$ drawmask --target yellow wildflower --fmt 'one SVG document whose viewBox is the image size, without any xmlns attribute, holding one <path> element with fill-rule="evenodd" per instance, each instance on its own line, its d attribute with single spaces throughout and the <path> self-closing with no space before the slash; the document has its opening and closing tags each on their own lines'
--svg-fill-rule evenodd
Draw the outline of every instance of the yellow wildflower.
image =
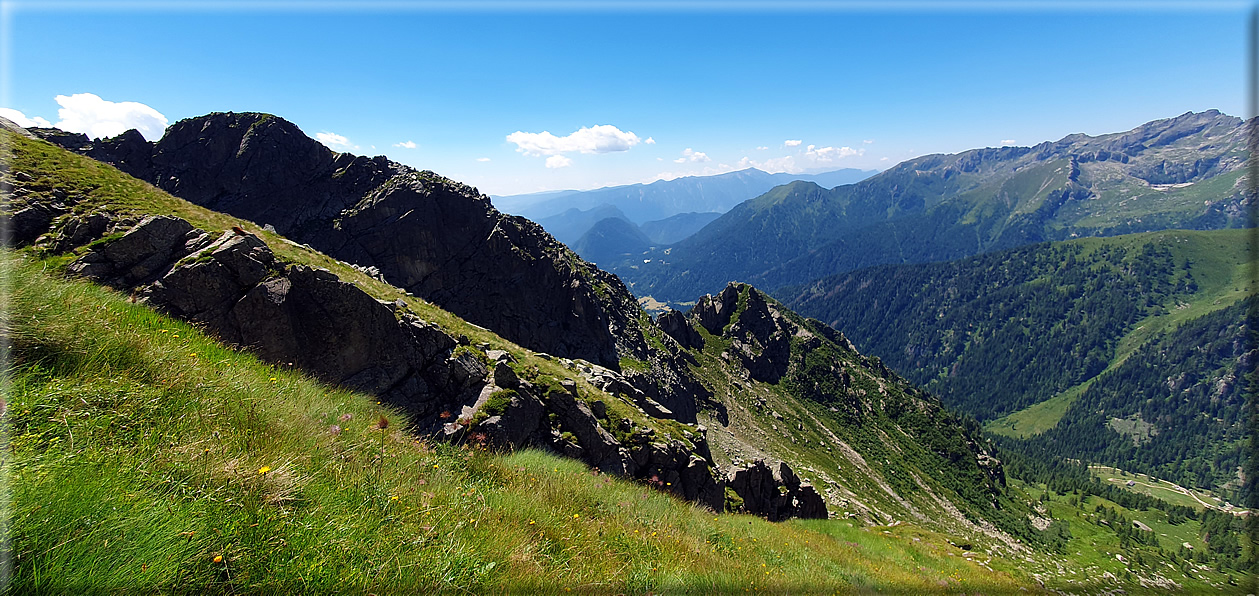
<svg viewBox="0 0 1259 596">
<path fill-rule="evenodd" d="M 264 466 L 259 469 L 258 474 L 263 475 L 264 475 L 272 470 L 269 466 Z"/>
</svg>

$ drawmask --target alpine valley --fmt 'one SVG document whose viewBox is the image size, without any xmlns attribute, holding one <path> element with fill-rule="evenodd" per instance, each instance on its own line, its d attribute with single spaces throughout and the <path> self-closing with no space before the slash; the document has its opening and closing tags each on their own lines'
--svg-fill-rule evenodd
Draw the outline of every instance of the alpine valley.
<svg viewBox="0 0 1259 596">
<path fill-rule="evenodd" d="M 472 186 L 388 160 L 333 152 L 278 115 L 217 112 L 176 122 L 154 143 L 133 130 L 105 140 L 1 120 L 7 309 L 0 323 L 10 363 L 4 409 L 9 435 L 4 467 L 14 593 L 118 592 L 462 592 L 715 593 L 750 590 L 784 593 L 1255 592 L 1253 449 L 1254 294 L 1251 271 L 1247 131 L 1253 123 L 1211 111 L 1152 122 L 1129 132 L 917 158 L 880 173 L 840 171 L 809 181 L 756 172 L 515 200 L 552 218 L 546 227 L 500 210 Z M 607 197 L 628 192 L 641 198 L 634 213 Z M 649 313 L 639 300 L 687 307 Z M 571 249 L 546 230 L 570 229 Z M 702 187 L 713 205 L 693 202 Z"/>
</svg>

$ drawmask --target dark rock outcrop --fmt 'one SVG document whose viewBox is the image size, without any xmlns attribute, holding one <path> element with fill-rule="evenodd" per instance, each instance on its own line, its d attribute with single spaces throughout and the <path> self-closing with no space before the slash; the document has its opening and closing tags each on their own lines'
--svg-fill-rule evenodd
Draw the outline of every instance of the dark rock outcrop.
<svg viewBox="0 0 1259 596">
<path fill-rule="evenodd" d="M 743 508 L 746 512 L 763 516 L 773 522 L 795 517 L 825 519 L 828 515 L 824 500 L 810 484 L 802 483 L 786 462 L 781 462 L 775 471 L 762 460 L 757 460 L 744 468 L 732 472 L 729 476 L 728 486 L 743 500 Z"/>
<path fill-rule="evenodd" d="M 70 264 L 68 270 L 123 290 L 131 290 L 143 301 L 177 318 L 197 322 L 226 342 L 247 348 L 266 361 L 295 366 L 325 381 L 377 395 L 422 418 L 478 389 L 488 371 L 474 358 L 470 364 L 450 353 L 457 342 L 438 328 L 407 313 L 398 318 L 393 309 L 327 271 L 281 264 L 258 237 L 229 230 L 216 239 L 179 218 L 155 216 L 146 218 L 117 239 L 97 246 Z"/>
<path fill-rule="evenodd" d="M 662 330 L 676 341 L 682 347 L 688 349 L 703 349 L 704 341 L 701 335 L 690 324 L 683 313 L 677 310 L 669 309 L 657 317 L 656 323 Z"/>
</svg>

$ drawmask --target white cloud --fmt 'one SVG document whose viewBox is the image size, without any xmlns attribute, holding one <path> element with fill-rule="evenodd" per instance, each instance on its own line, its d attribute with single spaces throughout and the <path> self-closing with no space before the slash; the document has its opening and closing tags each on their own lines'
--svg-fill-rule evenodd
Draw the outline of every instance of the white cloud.
<svg viewBox="0 0 1259 596">
<path fill-rule="evenodd" d="M 656 143 L 653 137 L 649 137 L 644 141 L 644 144 L 651 145 L 657 144 Z"/>
<path fill-rule="evenodd" d="M 548 168 L 556 169 L 571 166 L 572 160 L 562 155 L 552 155 L 546 159 L 545 166 Z"/>
<path fill-rule="evenodd" d="M 408 149 L 415 149 L 418 145 L 412 141 L 409 140 L 407 141 L 393 144 L 394 147 L 398 147 Z"/>
<path fill-rule="evenodd" d="M 887 157 L 883 157 L 878 161 L 887 161 L 890 159 Z"/>
<path fill-rule="evenodd" d="M 327 147 L 334 150 L 339 150 L 358 149 L 358 145 L 353 145 L 347 138 L 341 135 L 325 131 L 316 133 L 316 138 Z"/>
<path fill-rule="evenodd" d="M 476 161 L 481 162 L 487 162 L 491 161 L 491 158 L 485 157 L 481 157 L 476 159 Z"/>
<path fill-rule="evenodd" d="M 846 157 L 864 154 L 864 150 L 856 150 L 846 146 L 837 148 L 835 147 L 829 147 L 817 148 L 813 145 L 808 145 L 805 155 L 813 161 L 820 163 L 830 163 Z"/>
<path fill-rule="evenodd" d="M 1016 141 L 1012 139 L 1009 139 L 1005 140 L 1001 140 L 1000 143 L 1003 146 L 1010 146 L 1015 145 Z"/>
<path fill-rule="evenodd" d="M 699 162 L 707 162 L 712 160 L 704 153 L 695 151 L 691 148 L 686 148 L 683 152 L 681 157 L 674 159 L 674 163 Z"/>
<path fill-rule="evenodd" d="M 0 108 L 0 116 L 5 118 L 24 128 L 36 127 L 47 128 L 52 126 L 48 120 L 38 116 L 30 118 L 18 110 L 9 108 Z"/>
<path fill-rule="evenodd" d="M 558 137 L 546 131 L 539 133 L 530 133 L 519 131 L 506 136 L 506 140 L 517 145 L 517 151 L 530 156 L 556 156 L 564 153 L 575 152 L 593 154 L 625 151 L 641 142 L 638 136 L 632 132 L 622 131 L 613 125 L 598 125 L 593 127 L 583 127 L 570 135 Z"/>
<path fill-rule="evenodd" d="M 769 173 L 801 173 L 804 169 L 797 164 L 794 156 L 787 156 L 768 159 L 764 161 L 753 160 L 745 156 L 738 163 L 738 169 L 744 169 L 753 167 Z"/>
<path fill-rule="evenodd" d="M 802 144 L 802 140 L 786 140 L 783 144 L 787 147 L 793 147 L 798 146 Z"/>
<path fill-rule="evenodd" d="M 770 147 L 766 146 L 758 146 L 755 148 L 759 151 L 760 150 L 766 150 Z"/>
<path fill-rule="evenodd" d="M 814 171 L 824 171 L 834 166 L 835 162 L 847 157 L 863 155 L 865 150 L 856 150 L 849 147 L 825 147 L 819 148 L 810 144 L 803 153 L 772 158 L 761 161 L 755 160 L 745 156 L 738 162 L 738 169 L 753 167 L 769 173 L 787 173 L 796 174 Z"/>
<path fill-rule="evenodd" d="M 161 113 L 149 106 L 136 102 L 112 102 L 90 93 L 81 93 L 68 96 L 58 94 L 54 99 L 61 107 L 58 112 L 59 120 L 55 126 L 65 131 L 85 134 L 91 138 L 103 138 L 112 137 L 131 129 L 137 129 L 144 138 L 151 141 L 160 138 L 164 132 L 168 119 Z"/>
<path fill-rule="evenodd" d="M 862 140 L 863 144 L 873 144 L 875 141 L 871 139 L 866 139 L 868 140 Z"/>
</svg>

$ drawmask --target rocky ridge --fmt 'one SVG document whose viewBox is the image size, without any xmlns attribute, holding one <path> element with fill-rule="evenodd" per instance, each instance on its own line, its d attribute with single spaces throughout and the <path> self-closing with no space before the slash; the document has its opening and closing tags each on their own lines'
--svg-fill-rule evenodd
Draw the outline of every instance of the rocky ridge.
<svg viewBox="0 0 1259 596">
<path fill-rule="evenodd" d="M 636 303 L 618 279 L 580 260 L 531 221 L 498 212 L 475 188 L 378 157 L 370 158 L 331 151 L 282 118 L 259 113 L 216 113 L 175 122 L 160 140 L 149 143 L 134 130 L 110 139 L 94 139 L 53 129 L 31 129 L 36 134 L 67 149 L 113 165 L 176 196 L 205 207 L 274 228 L 278 233 L 339 259 L 365 267 L 375 267 L 386 280 L 526 347 L 564 357 L 581 358 L 617 369 L 621 356 L 647 357 Z"/>
<path fill-rule="evenodd" d="M 281 262 L 260 237 L 237 228 L 215 235 L 171 216 L 117 217 L 103 211 L 62 217 L 32 240 L 39 249 L 75 255 L 66 270 L 130 294 L 133 300 L 197 324 L 227 343 L 243 347 L 269 362 L 297 367 L 324 381 L 372 394 L 406 411 L 418 432 L 446 440 L 468 442 L 508 449 L 537 445 L 585 462 L 608 473 L 646 480 L 714 509 L 724 509 L 724 479 L 712 465 L 702 429 L 676 437 L 655 428 L 650 420 L 673 418 L 673 413 L 630 386 L 618 372 L 581 361 L 566 361 L 591 371 L 589 378 L 623 394 L 631 392 L 641 405 L 639 421 L 615 413 L 602 398 L 583 393 L 571 379 L 522 378 L 511 365 L 517 361 L 508 351 L 480 349 L 411 313 L 403 301 L 383 302 L 327 270 Z"/>
<path fill-rule="evenodd" d="M 573 373 L 571 379 L 540 374 L 510 352 L 469 345 L 468 339 L 417 317 L 403 300 L 382 301 L 328 270 L 284 261 L 257 235 L 237 226 L 219 233 L 205 231 L 176 216 L 144 216 L 82 208 L 77 195 L 45 188 L 28 173 L 19 171 L 4 176 L 12 192 L 8 217 L 11 246 L 30 246 L 43 254 L 68 256 L 66 271 L 110 286 L 165 313 L 194 323 L 228 343 L 251 351 L 268 362 L 299 368 L 326 382 L 369 393 L 405 410 L 416 432 L 444 440 L 507 449 L 537 446 L 580 460 L 603 471 L 640 480 L 716 510 L 725 509 L 727 473 L 714 466 L 703 426 L 694 424 L 696 406 L 693 402 L 674 403 L 677 413 L 636 387 L 633 376 L 650 377 L 650 371 L 621 372 L 579 359 L 557 359 Z M 794 510 L 755 501 L 760 493 L 746 495 L 751 511 L 780 517 L 797 513 L 825 516 L 825 509 Z M 674 420 L 690 418 L 691 424 L 673 425 Z"/>
</svg>

